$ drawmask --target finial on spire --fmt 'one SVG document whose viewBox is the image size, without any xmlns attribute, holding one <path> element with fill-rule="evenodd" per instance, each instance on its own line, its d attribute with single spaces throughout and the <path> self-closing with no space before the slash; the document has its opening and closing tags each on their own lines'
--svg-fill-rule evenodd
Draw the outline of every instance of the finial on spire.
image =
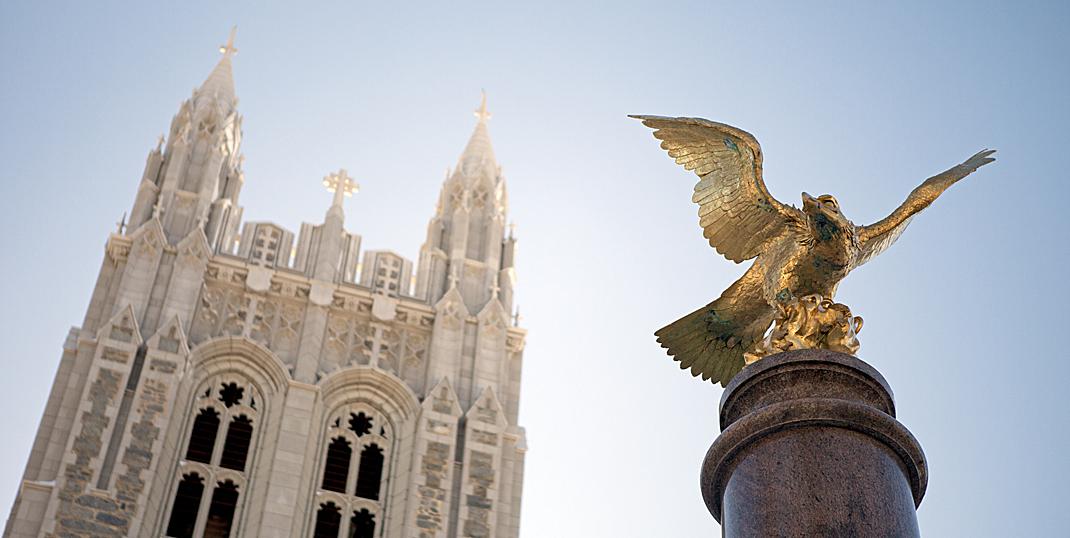
<svg viewBox="0 0 1070 538">
<path fill-rule="evenodd" d="M 157 145 L 156 150 L 157 152 L 161 152 L 165 139 L 163 134 L 162 133 L 158 136 L 157 141 Z"/>
<path fill-rule="evenodd" d="M 220 47 L 219 52 L 225 55 L 233 55 L 237 53 L 238 49 L 234 45 L 237 28 L 235 24 L 232 28 L 229 35 L 227 43 L 221 46 Z"/>
<path fill-rule="evenodd" d="M 124 212 L 121 219 L 117 224 L 117 231 L 118 235 L 123 235 L 124 231 L 126 227 L 126 222 L 127 214 L 128 213 Z"/>
<path fill-rule="evenodd" d="M 515 309 L 515 313 L 512 317 L 513 325 L 515 327 L 519 327 L 519 323 L 522 318 L 520 313 L 520 309 L 518 304 Z"/>
<path fill-rule="evenodd" d="M 359 185 L 349 177 L 347 171 L 343 168 L 336 173 L 332 173 L 324 177 L 322 184 L 327 188 L 328 192 L 334 193 L 332 205 L 341 207 L 345 197 L 359 191 Z"/>
<path fill-rule="evenodd" d="M 483 90 L 481 90 L 481 103 L 480 108 L 475 111 L 475 115 L 480 123 L 484 123 L 493 116 L 488 112 L 487 107 L 487 103 L 486 92 Z"/>
<path fill-rule="evenodd" d="M 509 239 L 514 239 L 516 227 L 516 223 L 512 221 L 508 224 L 509 235 L 508 236 Z"/>
</svg>

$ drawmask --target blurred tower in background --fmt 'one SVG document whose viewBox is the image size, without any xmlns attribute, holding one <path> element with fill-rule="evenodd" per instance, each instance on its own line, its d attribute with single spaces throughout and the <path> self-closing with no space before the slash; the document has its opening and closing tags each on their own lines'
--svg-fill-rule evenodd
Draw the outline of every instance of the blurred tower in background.
<svg viewBox="0 0 1070 538">
<path fill-rule="evenodd" d="M 210 76 L 180 108 L 166 137 L 150 152 L 128 221 L 108 238 L 99 275 L 83 325 L 71 329 L 4 536 L 491 537 L 517 537 L 526 442 L 517 420 L 525 331 L 510 323 L 515 283 L 515 237 L 505 233 L 507 205 L 505 183 L 490 144 L 485 96 L 474 133 L 443 187 L 414 276 L 412 262 L 388 250 L 360 253 L 361 236 L 345 231 L 344 199 L 358 189 L 345 169 L 327 176 L 323 184 L 334 194 L 322 224 L 302 224 L 298 236 L 273 222 L 242 222 L 238 198 L 242 184 L 241 125 L 231 66 L 235 52 L 233 32 Z"/>
</svg>

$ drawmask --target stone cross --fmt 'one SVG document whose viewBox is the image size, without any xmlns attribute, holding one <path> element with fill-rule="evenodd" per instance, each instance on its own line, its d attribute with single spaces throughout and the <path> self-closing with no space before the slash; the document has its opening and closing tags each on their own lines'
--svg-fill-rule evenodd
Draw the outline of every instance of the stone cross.
<svg viewBox="0 0 1070 538">
<path fill-rule="evenodd" d="M 458 278 L 456 274 L 452 271 L 450 271 L 447 276 L 449 287 L 456 287 L 458 280 Z"/>
<path fill-rule="evenodd" d="M 336 173 L 330 174 L 323 179 L 323 185 L 327 188 L 328 192 L 334 193 L 332 205 L 342 206 L 344 196 L 352 196 L 352 194 L 359 191 L 359 185 L 351 179 L 345 169 L 341 169 Z"/>
<path fill-rule="evenodd" d="M 159 219 L 162 218 L 163 209 L 162 204 L 162 195 L 153 206 L 153 218 Z"/>
</svg>

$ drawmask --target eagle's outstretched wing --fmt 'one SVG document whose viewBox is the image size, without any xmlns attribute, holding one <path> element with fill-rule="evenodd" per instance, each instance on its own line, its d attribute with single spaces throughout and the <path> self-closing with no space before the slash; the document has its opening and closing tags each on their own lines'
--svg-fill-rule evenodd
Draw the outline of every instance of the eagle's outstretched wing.
<svg viewBox="0 0 1070 538">
<path fill-rule="evenodd" d="M 860 240 L 859 243 L 860 251 L 854 266 L 857 267 L 864 264 L 884 251 L 897 241 L 913 219 L 913 215 L 905 218 L 902 222 L 879 233 L 866 233 L 867 226 L 860 227 L 859 236 Z"/>
<path fill-rule="evenodd" d="M 853 267 L 860 266 L 881 253 L 893 244 L 905 230 L 915 215 L 930 205 L 949 187 L 981 167 L 995 160 L 991 155 L 996 151 L 986 149 L 977 153 L 962 163 L 928 179 L 910 193 L 905 201 L 887 217 L 870 225 L 857 228 L 860 247 L 860 252 Z"/>
<path fill-rule="evenodd" d="M 654 136 L 662 141 L 661 145 L 677 163 L 701 177 L 694 190 L 693 201 L 699 204 L 700 225 L 711 246 L 727 258 L 738 263 L 756 257 L 766 243 L 779 237 L 790 229 L 788 222 L 806 220 L 801 211 L 778 201 L 771 196 L 762 180 L 762 153 L 757 140 L 749 133 L 731 126 L 699 118 L 678 118 L 632 115 L 654 130 Z"/>
</svg>

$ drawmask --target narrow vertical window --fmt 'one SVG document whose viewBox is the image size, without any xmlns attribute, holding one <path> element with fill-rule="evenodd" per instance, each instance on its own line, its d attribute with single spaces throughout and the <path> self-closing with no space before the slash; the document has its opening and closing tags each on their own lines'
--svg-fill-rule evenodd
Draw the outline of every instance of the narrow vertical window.
<svg viewBox="0 0 1070 538">
<path fill-rule="evenodd" d="M 337 538 L 340 530 L 341 518 L 341 511 L 332 501 L 321 505 L 317 513 L 316 522 L 314 530 L 313 538 Z"/>
<path fill-rule="evenodd" d="M 341 493 L 345 493 L 352 452 L 349 441 L 342 437 L 333 438 L 328 447 L 323 476 L 322 489 Z"/>
<path fill-rule="evenodd" d="M 219 413 L 215 409 L 206 408 L 201 410 L 195 419 L 193 425 L 186 456 L 187 460 L 205 463 L 211 463 L 212 454 L 220 423 Z"/>
<path fill-rule="evenodd" d="M 230 480 L 218 484 L 213 494 L 204 533 L 204 538 L 225 538 L 229 537 L 233 523 L 233 517 L 236 509 L 238 498 L 238 487 Z"/>
<path fill-rule="evenodd" d="M 354 512 L 350 522 L 349 538 L 373 538 L 375 529 L 374 514 L 371 514 L 367 509 L 363 509 L 358 512 Z"/>
<path fill-rule="evenodd" d="M 382 449 L 373 443 L 365 447 L 361 454 L 355 495 L 359 497 L 375 500 L 379 499 L 379 492 L 382 476 L 384 458 Z"/>
<path fill-rule="evenodd" d="M 178 486 L 166 532 L 167 536 L 177 538 L 192 538 L 195 524 L 204 487 L 203 478 L 195 473 L 184 475 Z"/>
<path fill-rule="evenodd" d="M 244 471 L 246 460 L 252 437 L 253 431 L 252 419 L 242 415 L 233 419 L 228 429 L 220 462 L 221 467 L 240 471 Z"/>
</svg>

